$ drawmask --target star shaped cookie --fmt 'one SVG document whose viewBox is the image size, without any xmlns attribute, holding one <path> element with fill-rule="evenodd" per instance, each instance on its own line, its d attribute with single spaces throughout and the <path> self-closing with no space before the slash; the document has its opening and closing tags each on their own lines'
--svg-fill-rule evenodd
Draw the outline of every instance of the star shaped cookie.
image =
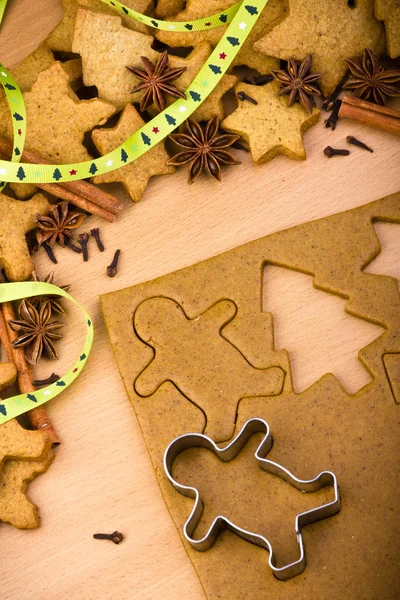
<svg viewBox="0 0 400 600">
<path fill-rule="evenodd" d="M 400 56 L 400 2 L 397 0 L 375 0 L 374 6 L 375 10 L 375 15 L 377 19 L 384 21 L 386 34 L 387 50 L 390 57 L 393 58 Z"/>
<path fill-rule="evenodd" d="M 41 194 L 36 194 L 32 199 L 22 202 L 11 198 L 3 194 L 0 194 L 0 263 L 5 268 L 7 276 L 11 281 L 21 281 L 28 280 L 31 276 L 33 269 L 33 264 L 30 257 L 25 235 L 29 231 L 35 227 L 34 216 L 38 214 L 46 215 L 49 210 L 50 206 L 45 196 Z"/>
<path fill-rule="evenodd" d="M 165 164 L 170 157 L 165 150 L 163 141 L 153 147 L 146 153 L 134 161 L 116 170 L 94 177 L 93 182 L 97 184 L 102 183 L 121 182 L 134 202 L 139 201 L 149 181 L 152 176 L 172 173 L 175 169 Z M 145 124 L 136 110 L 131 104 L 127 104 L 117 124 L 114 128 L 97 129 L 93 131 L 92 138 L 100 152 L 104 155 L 113 150 Z"/>
<path fill-rule="evenodd" d="M 254 44 L 255 50 L 287 61 L 290 57 L 301 61 L 308 53 L 312 54 L 314 72 L 320 72 L 324 74 L 320 84 L 323 95 L 329 97 L 347 71 L 345 59 L 362 54 L 365 47 L 371 48 L 379 55 L 384 49 L 384 38 L 382 25 L 375 19 L 373 11 L 373 0 L 359 0 L 352 4 L 346 0 L 321 0 L 317 2 L 306 0 L 287 0 L 288 11 L 278 23 L 270 27 L 264 37 Z"/>
<path fill-rule="evenodd" d="M 109 7 L 99 0 L 63 0 L 64 15 L 61 21 L 46 39 L 46 43 L 52 50 L 64 52 L 72 52 L 72 42 L 77 12 L 80 6 L 92 9 L 110 15 L 117 15 L 116 11 Z M 124 0 L 124 5 L 141 13 L 145 13 L 152 4 L 151 0 Z M 123 17 L 123 21 L 125 26 L 131 29 L 145 32 L 147 27 L 128 17 Z"/>
<path fill-rule="evenodd" d="M 257 106 L 249 101 L 240 101 L 237 109 L 222 122 L 221 127 L 228 132 L 238 134 L 244 138 L 249 145 L 252 157 L 255 163 L 260 164 L 268 161 L 280 154 L 284 154 L 290 158 L 305 159 L 306 155 L 302 135 L 306 130 L 318 121 L 320 113 L 315 107 L 309 115 L 302 106 L 298 104 L 288 107 L 288 99 L 284 96 L 278 96 L 279 88 L 279 83 L 274 81 L 264 86 L 254 86 L 240 82 L 235 88 L 235 93 L 244 92 L 258 102 Z"/>
<path fill-rule="evenodd" d="M 112 105 L 102 100 L 96 99 L 82 101 L 74 94 L 69 85 L 69 77 L 60 63 L 56 62 L 51 67 L 39 74 L 38 78 L 31 90 L 23 94 L 25 102 L 29 126 L 27 129 L 26 146 L 46 158 L 51 162 L 60 163 L 81 162 L 91 158 L 83 144 L 84 133 L 103 123 L 116 111 Z M 0 132 L 12 137 L 11 117 L 8 108 L 4 101 L 0 106 Z"/>
<path fill-rule="evenodd" d="M 284 0 L 269 0 L 269 1 L 253 28 L 243 46 L 234 60 L 231 67 L 244 64 L 262 73 L 267 73 L 272 69 L 279 68 L 279 60 L 266 56 L 253 49 L 254 43 L 262 36 L 264 31 L 284 13 Z M 172 47 L 182 46 L 196 47 L 201 41 L 207 41 L 215 47 L 228 27 L 224 26 L 217 28 L 195 32 L 157 31 L 156 35 L 157 39 Z M 236 3 L 232 0 L 209 0 L 206 4 L 193 0 L 189 0 L 184 11 L 169 20 L 174 21 L 189 21 L 216 14 Z"/>
</svg>

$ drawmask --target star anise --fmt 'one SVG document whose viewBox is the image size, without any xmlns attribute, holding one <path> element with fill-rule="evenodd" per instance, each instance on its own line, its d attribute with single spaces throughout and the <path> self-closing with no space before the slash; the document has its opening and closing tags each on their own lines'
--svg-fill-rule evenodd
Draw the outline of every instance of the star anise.
<svg viewBox="0 0 400 600">
<path fill-rule="evenodd" d="M 73 234 L 71 230 L 75 229 L 79 227 L 86 215 L 78 212 L 69 211 L 69 206 L 68 202 L 61 202 L 52 207 L 47 215 L 36 215 L 35 219 L 38 229 L 36 236 L 39 244 L 48 243 L 51 247 L 56 243 L 65 248 L 73 238 Z"/>
<path fill-rule="evenodd" d="M 60 296 L 54 295 L 43 295 L 30 298 L 30 303 L 39 311 L 42 305 L 46 303 L 49 304 L 51 311 L 59 314 L 65 316 L 66 312 L 61 302 Z M 54 272 L 49 273 L 44 279 L 40 279 L 34 271 L 33 273 L 33 280 L 37 282 L 44 281 L 42 282 L 53 284 L 54 278 Z M 61 285 L 60 288 L 68 292 L 70 288 L 70 285 Z"/>
<path fill-rule="evenodd" d="M 143 111 L 153 103 L 158 111 L 162 111 L 166 106 L 166 100 L 164 94 L 169 94 L 174 97 L 178 98 L 186 98 L 185 93 L 176 86 L 170 82 L 180 76 L 186 69 L 186 67 L 177 68 L 173 69 L 168 67 L 168 52 L 164 51 L 158 59 L 155 65 L 146 57 L 140 56 L 144 66 L 144 70 L 133 67 L 125 67 L 141 81 L 130 92 L 134 93 L 145 90 L 140 105 L 140 110 Z"/>
<path fill-rule="evenodd" d="M 352 91 L 356 96 L 383 106 L 386 100 L 387 96 L 396 96 L 400 95 L 400 69 L 396 68 L 389 69 L 385 69 L 380 65 L 378 56 L 371 50 L 366 47 L 362 57 L 357 57 L 346 60 L 351 74 L 350 78 L 342 88 Z"/>
<path fill-rule="evenodd" d="M 225 149 L 229 147 L 240 138 L 240 136 L 228 134 L 219 131 L 219 117 L 216 115 L 203 127 L 197 122 L 189 118 L 186 123 L 187 130 L 187 134 L 172 134 L 168 136 L 178 145 L 184 148 L 184 151 L 177 154 L 166 162 L 167 164 L 177 166 L 189 163 L 188 182 L 190 184 L 194 182 L 202 171 L 206 171 L 210 175 L 220 182 L 221 178 L 221 173 L 220 164 L 232 165 L 241 163 Z"/>
<path fill-rule="evenodd" d="M 51 314 L 51 309 L 48 303 L 43 304 L 38 311 L 28 300 L 24 299 L 19 306 L 19 320 L 10 320 L 9 324 L 12 330 L 18 333 L 18 337 L 11 343 L 14 348 L 24 348 L 26 359 L 30 364 L 36 365 L 42 354 L 53 360 L 57 359 L 56 351 L 52 340 L 60 339 L 64 336 L 56 331 L 63 326 L 63 323 L 56 321 L 50 322 Z"/>
<path fill-rule="evenodd" d="M 297 99 L 310 114 L 314 106 L 314 95 L 321 96 L 321 91 L 314 83 L 323 77 L 323 73 L 310 73 L 312 61 L 311 54 L 308 54 L 302 62 L 298 63 L 294 59 L 289 58 L 286 69 L 280 70 L 272 70 L 271 73 L 274 78 L 281 83 L 279 95 L 284 95 L 289 94 L 288 107 L 292 106 Z"/>
</svg>

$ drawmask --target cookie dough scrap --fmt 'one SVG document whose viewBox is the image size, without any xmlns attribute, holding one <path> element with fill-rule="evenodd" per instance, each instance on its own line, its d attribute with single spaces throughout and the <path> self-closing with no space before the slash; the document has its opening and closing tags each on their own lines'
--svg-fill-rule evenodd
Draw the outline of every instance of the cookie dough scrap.
<svg viewBox="0 0 400 600">
<path fill-rule="evenodd" d="M 41 474 L 47 471 L 55 456 L 50 446 L 38 460 L 10 460 L 6 461 L 0 474 L 0 521 L 10 524 L 19 529 L 34 529 L 39 527 L 40 523 L 38 508 L 35 504 L 30 501 L 26 494 L 28 483 Z"/>
<path fill-rule="evenodd" d="M 391 276 L 364 274 L 363 269 L 381 250 L 373 225 L 375 221 L 400 223 L 400 192 L 361 207 L 270 235 L 205 261 L 145 283 L 100 297 L 111 344 L 128 396 L 135 411 L 163 497 L 208 598 L 252 600 L 258 597 L 280 600 L 302 597 L 330 600 L 333 586 L 335 598 L 389 599 L 400 596 L 398 528 L 398 492 L 399 464 L 398 406 L 391 391 L 392 373 L 389 380 L 382 357 L 390 355 L 395 369 L 400 353 L 400 297 L 398 283 Z M 337 516 L 303 528 L 307 565 L 304 573 L 284 583 L 275 579 L 268 567 L 268 553 L 225 530 L 210 551 L 198 552 L 185 543 L 182 528 L 193 507 L 193 500 L 179 495 L 163 472 L 163 455 L 166 447 L 176 436 L 191 432 L 203 433 L 215 420 L 185 395 L 189 390 L 182 374 L 183 362 L 200 375 L 201 367 L 189 355 L 187 329 L 201 327 L 201 321 L 212 316 L 208 311 L 213 308 L 222 310 L 212 322 L 216 334 L 209 338 L 201 358 L 207 362 L 217 347 L 231 343 L 230 353 L 236 349 L 256 369 L 280 366 L 286 374 L 283 390 L 278 396 L 246 397 L 239 402 L 231 438 L 250 417 L 262 417 L 269 423 L 274 441 L 269 457 L 305 480 L 326 469 L 337 474 L 343 508 Z M 380 324 L 386 331 L 358 354 L 373 380 L 354 395 L 348 394 L 333 375 L 327 374 L 299 395 L 292 390 L 290 360 L 274 347 L 272 316 L 260 311 L 263 284 L 260 273 L 267 262 L 314 275 L 315 287 L 347 299 L 346 309 L 359 319 Z M 281 489 L 263 473 L 249 472 L 245 451 L 242 463 L 216 469 L 215 463 L 202 455 L 201 492 L 206 505 L 199 531 L 203 532 L 208 520 L 225 509 L 242 523 L 266 525 L 285 561 L 295 541 L 284 524 L 293 521 L 291 508 L 315 495 L 300 495 L 282 482 Z M 171 373 L 172 362 L 163 360 L 166 352 L 178 351 L 178 338 L 169 330 L 174 319 L 184 322 L 179 373 Z M 193 461 L 181 463 L 182 475 L 194 478 L 199 470 Z M 232 421 L 232 403 L 220 404 L 219 419 Z M 360 548 L 372 548 L 375 552 L 360 552 Z M 208 395 L 200 399 L 210 403 Z"/>
<path fill-rule="evenodd" d="M 154 64 L 161 54 L 151 48 L 153 37 L 129 30 L 122 26 L 121 17 L 109 16 L 80 9 L 77 15 L 73 49 L 82 56 L 84 84 L 88 86 L 96 85 L 100 97 L 112 103 L 120 110 L 129 102 L 139 103 L 145 92 L 131 93 L 138 81 L 126 67 L 131 66 L 143 69 L 143 65 L 140 57 L 145 56 Z M 181 89 L 186 89 L 211 53 L 211 45 L 204 43 L 199 45 L 185 58 L 169 56 L 169 64 L 171 68 L 186 67 L 186 71 L 173 82 Z M 194 118 L 206 120 L 215 114 L 224 114 L 221 98 L 236 82 L 236 78 L 226 75 L 216 88 L 194 113 Z M 169 102 L 174 100 L 170 97 Z"/>
<path fill-rule="evenodd" d="M 220 335 L 220 330 L 234 318 L 237 312 L 237 306 L 232 301 L 221 301 L 193 319 L 189 319 L 179 304 L 171 299 L 158 297 L 145 300 L 137 309 L 134 318 L 134 325 L 137 336 L 154 350 L 154 358 L 135 381 L 135 390 L 140 396 L 149 397 L 164 383 L 168 381 L 174 383 L 185 396 L 205 413 L 207 420 L 206 434 L 218 440 L 229 439 L 233 431 L 238 403 L 244 396 L 278 395 L 282 392 L 285 375 L 284 371 L 278 367 L 263 369 L 254 368 L 235 347 Z"/>
<path fill-rule="evenodd" d="M 166 165 L 169 156 L 164 147 L 164 142 L 160 142 L 142 156 L 130 163 L 116 170 L 92 178 L 95 184 L 117 182 L 121 182 L 134 202 L 139 201 L 143 194 L 151 177 L 157 175 L 171 174 L 175 171 L 174 167 Z M 95 129 L 92 133 L 92 137 L 96 146 L 103 155 L 109 153 L 128 139 L 134 133 L 144 125 L 144 121 L 136 110 L 131 104 L 127 104 L 121 115 L 117 125 L 113 128 Z"/>
<path fill-rule="evenodd" d="M 9 197 L 4 194 L 0 194 L 0 263 L 5 268 L 7 276 L 11 281 L 21 281 L 28 280 L 31 276 L 34 267 L 30 256 L 26 240 L 26 233 L 35 227 L 34 217 L 37 214 L 45 215 L 51 209 L 46 197 L 42 194 L 37 194 L 27 201 L 23 202 L 18 201 Z"/>
<path fill-rule="evenodd" d="M 385 45 L 383 27 L 375 18 L 373 10 L 373 0 L 358 0 L 354 4 L 344 0 L 323 0 L 313 3 L 306 0 L 284 0 L 287 11 L 279 21 L 269 27 L 264 35 L 254 46 L 257 51 L 286 60 L 292 57 L 297 60 L 302 60 L 311 52 L 313 61 L 313 71 L 324 73 L 320 85 L 323 95 L 328 96 L 333 92 L 347 71 L 345 59 L 360 55 L 367 46 L 379 55 L 384 51 Z"/>
<path fill-rule="evenodd" d="M 234 60 L 231 67 L 244 64 L 264 74 L 273 69 L 279 68 L 279 62 L 276 58 L 268 57 L 253 48 L 255 42 L 263 35 L 264 31 L 284 13 L 284 0 L 270 0 L 259 17 L 243 46 Z M 184 46 L 189 47 L 196 47 L 201 41 L 206 41 L 216 46 L 228 27 L 224 26 L 207 30 L 195 32 L 180 32 L 156 31 L 156 38 L 167 45 L 174 47 Z M 204 5 L 196 0 L 189 0 L 185 9 L 170 20 L 175 21 L 190 21 L 217 14 L 236 3 L 232 0 L 211 0 Z"/>
<path fill-rule="evenodd" d="M 375 15 L 377 19 L 384 21 L 388 54 L 392 58 L 397 58 L 400 54 L 400 2 L 397 0 L 374 0 Z"/>
<path fill-rule="evenodd" d="M 69 86 L 69 78 L 61 63 L 57 62 L 41 73 L 31 89 L 23 94 L 25 102 L 29 125 L 27 129 L 26 146 L 52 162 L 59 163 L 81 162 L 91 158 L 83 144 L 84 133 L 103 123 L 116 111 L 113 105 L 98 99 L 86 100 L 80 100 Z M 0 104 L 0 131 L 12 139 L 12 124 L 8 107 L 4 102 Z"/>
<path fill-rule="evenodd" d="M 243 83 L 239 83 L 235 88 L 236 93 L 243 91 L 257 101 L 257 105 L 247 101 L 240 101 L 237 109 L 222 122 L 221 127 L 228 132 L 238 134 L 248 143 L 253 160 L 257 164 L 265 163 L 280 154 L 293 158 L 303 160 L 307 157 L 302 137 L 304 132 L 318 121 L 320 116 L 320 111 L 315 107 L 310 115 L 298 103 L 289 108 L 287 97 L 277 95 L 280 87 L 278 82 L 272 82 L 263 86 L 255 86 Z"/>
<path fill-rule="evenodd" d="M 86 7 L 108 15 L 117 15 L 116 11 L 99 0 L 63 0 L 64 15 L 61 21 L 46 39 L 46 44 L 54 51 L 72 52 L 72 42 L 76 16 L 80 6 Z M 152 4 L 151 0 L 124 0 L 124 5 L 141 13 L 145 13 Z M 131 29 L 144 32 L 147 31 L 146 27 L 134 19 L 127 17 L 122 17 L 125 26 Z"/>
</svg>

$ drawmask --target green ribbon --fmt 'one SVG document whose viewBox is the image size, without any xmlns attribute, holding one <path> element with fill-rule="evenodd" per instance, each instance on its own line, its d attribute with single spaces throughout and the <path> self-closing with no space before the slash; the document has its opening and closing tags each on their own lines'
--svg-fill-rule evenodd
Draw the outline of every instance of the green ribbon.
<svg viewBox="0 0 400 600">
<path fill-rule="evenodd" d="M 25 112 L 22 108 L 23 99 L 20 91 L 6 69 L 0 63 L 0 79 L 12 112 L 14 131 L 14 141 L 13 162 L 0 160 L 0 180 L 7 182 L 32 183 L 49 183 L 78 180 L 109 172 L 128 164 L 141 156 L 162 140 L 178 127 L 190 116 L 215 88 L 231 64 L 252 29 L 268 0 L 243 0 L 226 11 L 212 17 L 189 22 L 165 22 L 153 19 L 126 7 L 115 0 L 101 0 L 106 4 L 121 13 L 152 27 L 171 31 L 171 26 L 176 31 L 197 31 L 221 26 L 230 22 L 227 30 L 216 47 L 199 72 L 186 90 L 186 99 L 179 99 L 151 120 L 113 151 L 97 159 L 72 164 L 36 165 L 24 163 L 17 164 L 22 153 L 23 143 L 17 144 L 18 129 L 21 130 L 21 143 L 24 135 L 26 120 Z M 14 105 L 18 110 L 13 110 Z"/>
<path fill-rule="evenodd" d="M 146 25 L 160 30 L 180 32 L 201 31 L 229 24 L 228 29 L 204 65 L 186 90 L 186 99 L 179 99 L 150 121 L 112 152 L 97 159 L 64 165 L 33 165 L 20 162 L 26 135 L 26 111 L 22 94 L 17 84 L 6 68 L 0 63 L 0 78 L 12 116 L 14 139 L 11 163 L 0 159 L 0 192 L 8 182 L 37 183 L 48 183 L 78 180 L 112 171 L 134 161 L 166 137 L 189 117 L 215 88 L 231 64 L 246 39 L 268 0 L 243 0 L 216 15 L 188 22 L 162 21 L 143 15 L 114 0 L 101 0 L 117 11 Z M 87 332 L 85 343 L 79 358 L 65 376 L 53 384 L 32 393 L 18 395 L 0 402 L 0 425 L 54 398 L 69 386 L 77 377 L 86 363 L 93 340 L 93 324 L 88 314 L 68 293 L 54 285 L 42 282 L 0 283 L 0 303 L 41 295 L 56 294 L 72 301 L 80 308 L 86 320 Z M 0 24 L 8 1 L 0 0 Z"/>
<path fill-rule="evenodd" d="M 2 401 L 0 399 L 0 425 L 30 410 L 47 402 L 57 396 L 69 386 L 78 376 L 86 363 L 92 345 L 93 337 L 93 325 L 90 317 L 74 298 L 64 290 L 52 284 L 41 282 L 21 282 L 19 283 L 12 283 L 0 284 L 0 303 L 41 295 L 54 295 L 61 296 L 71 301 L 80 308 L 86 321 L 87 329 L 86 339 L 79 357 L 68 372 L 56 382 L 42 389 L 29 393 L 20 394 Z"/>
</svg>

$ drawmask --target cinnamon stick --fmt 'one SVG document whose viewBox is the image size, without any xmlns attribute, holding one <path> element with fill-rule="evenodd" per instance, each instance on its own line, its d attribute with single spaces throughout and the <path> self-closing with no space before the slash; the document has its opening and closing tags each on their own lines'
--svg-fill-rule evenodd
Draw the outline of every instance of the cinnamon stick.
<svg viewBox="0 0 400 600">
<path fill-rule="evenodd" d="M 36 391 L 37 388 L 33 385 L 33 380 L 31 372 L 26 360 L 23 349 L 16 349 L 11 346 L 11 342 L 17 337 L 16 333 L 12 331 L 8 324 L 8 320 L 14 320 L 16 317 L 14 309 L 11 303 L 6 302 L 1 304 L 0 317 L 0 339 L 5 350 L 8 360 L 15 364 L 18 372 L 18 385 L 21 393 L 28 393 Z M 48 416 L 44 406 L 38 406 L 27 413 L 31 425 L 36 429 L 41 429 L 45 431 L 52 441 L 52 447 L 60 446 L 60 441 Z"/>
<path fill-rule="evenodd" d="M 61 199 L 71 203 L 85 211 L 102 218 L 112 223 L 117 219 L 117 215 L 105 209 L 74 193 L 58 184 L 54 183 L 47 184 L 38 182 L 35 185 L 40 189 Z M 3 159 L 9 158 L 0 152 L 0 158 Z"/>
<path fill-rule="evenodd" d="M 339 117 L 344 117 L 357 120 L 371 126 L 389 131 L 400 136 L 400 111 L 377 105 L 355 97 L 344 95 L 339 112 Z"/>
<path fill-rule="evenodd" d="M 123 203 L 117 198 L 95 186 L 85 181 L 73 181 L 69 182 L 59 182 L 56 184 L 41 184 L 37 183 L 38 187 L 45 185 L 57 185 L 89 201 L 93 204 L 110 212 L 116 215 L 120 214 L 123 208 Z M 49 164 L 46 160 L 38 154 L 28 149 L 24 149 L 22 156 L 22 161 L 32 164 Z M 9 158 L 12 156 L 12 143 L 4 137 L 0 136 L 0 152 L 4 154 Z"/>
</svg>

